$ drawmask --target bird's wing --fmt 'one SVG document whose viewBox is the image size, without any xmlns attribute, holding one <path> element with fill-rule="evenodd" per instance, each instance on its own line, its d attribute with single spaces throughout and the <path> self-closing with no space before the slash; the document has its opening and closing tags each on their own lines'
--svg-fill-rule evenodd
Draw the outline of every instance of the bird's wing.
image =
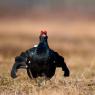
<svg viewBox="0 0 95 95">
<path fill-rule="evenodd" d="M 32 56 L 36 48 L 34 47 L 26 51 L 21 53 L 20 55 L 15 58 L 15 65 L 14 63 L 11 71 L 11 77 L 15 78 L 16 77 L 16 73 L 18 69 L 22 68 L 27 69 L 29 67 L 27 63 L 29 57 L 30 58 Z"/>
<path fill-rule="evenodd" d="M 15 62 L 26 62 L 28 60 L 26 59 L 33 56 L 31 55 L 33 55 L 36 48 L 37 47 L 32 47 L 34 48 L 29 49 L 26 51 L 21 53 L 19 56 L 15 57 Z"/>
<path fill-rule="evenodd" d="M 61 64 L 64 63 L 64 58 L 58 54 L 58 53 L 53 50 L 50 50 L 50 55 L 55 63 L 57 67 L 61 67 Z"/>
<path fill-rule="evenodd" d="M 68 68 L 64 60 L 64 57 L 63 57 L 56 52 L 52 50 L 50 50 L 50 52 L 52 56 L 54 61 L 53 61 L 55 65 L 56 63 L 56 67 L 62 67 L 62 69 L 64 72 L 64 76 L 69 76 L 70 73 Z"/>
</svg>

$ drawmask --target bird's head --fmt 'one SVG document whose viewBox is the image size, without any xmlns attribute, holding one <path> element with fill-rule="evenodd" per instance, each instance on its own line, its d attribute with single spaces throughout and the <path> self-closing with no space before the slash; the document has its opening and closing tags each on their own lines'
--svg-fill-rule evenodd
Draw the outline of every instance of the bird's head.
<svg viewBox="0 0 95 95">
<path fill-rule="evenodd" d="M 41 41 L 47 41 L 48 37 L 47 35 L 47 31 L 41 31 L 40 38 L 39 36 L 40 40 Z"/>
</svg>

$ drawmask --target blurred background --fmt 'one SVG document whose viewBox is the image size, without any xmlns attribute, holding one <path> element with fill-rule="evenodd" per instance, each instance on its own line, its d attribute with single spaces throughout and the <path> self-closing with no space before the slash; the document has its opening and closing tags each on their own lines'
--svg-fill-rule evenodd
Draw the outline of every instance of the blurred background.
<svg viewBox="0 0 95 95">
<path fill-rule="evenodd" d="M 34 44 L 38 42 L 38 38 L 41 30 L 48 30 L 49 42 L 52 48 L 62 51 L 66 52 L 66 54 L 71 52 L 76 53 L 82 51 L 83 54 L 90 52 L 91 54 L 94 53 L 95 49 L 94 50 L 95 46 L 95 0 L 49 0 L 0 0 L 0 53 L 2 56 L 2 52 L 4 55 L 6 54 L 10 55 L 8 54 L 14 53 L 13 51 L 17 52 L 18 51 L 17 48 L 23 50 L 21 49 L 26 49 L 32 47 L 33 45 Z"/>
</svg>

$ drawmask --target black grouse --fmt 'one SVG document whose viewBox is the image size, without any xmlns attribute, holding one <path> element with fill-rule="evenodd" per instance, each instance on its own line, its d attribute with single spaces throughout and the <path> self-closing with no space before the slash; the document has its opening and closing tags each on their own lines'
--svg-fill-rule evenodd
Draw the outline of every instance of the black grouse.
<svg viewBox="0 0 95 95">
<path fill-rule="evenodd" d="M 11 72 L 11 76 L 12 78 L 16 78 L 17 77 L 16 74 L 17 70 L 21 68 L 23 68 L 27 70 L 27 73 L 30 78 L 36 78 L 40 76 L 40 77 L 45 76 L 45 77 L 50 79 L 51 78 L 53 77 L 55 73 L 56 67 L 61 67 L 64 72 L 64 76 L 67 77 L 69 76 L 70 72 L 67 66 L 64 61 L 64 58 L 56 52 L 49 48 L 48 42 L 48 38 L 47 33 L 46 31 L 41 31 L 41 33 L 39 39 L 39 44 L 28 50 L 26 52 L 22 52 L 19 57 L 18 55 L 15 59 L 15 63 L 12 68 Z"/>
</svg>

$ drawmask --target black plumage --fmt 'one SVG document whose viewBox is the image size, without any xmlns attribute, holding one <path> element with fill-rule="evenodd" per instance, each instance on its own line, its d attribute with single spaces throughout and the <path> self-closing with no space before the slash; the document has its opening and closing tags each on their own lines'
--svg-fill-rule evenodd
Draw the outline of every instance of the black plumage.
<svg viewBox="0 0 95 95">
<path fill-rule="evenodd" d="M 21 68 L 23 68 L 27 70 L 27 73 L 30 78 L 37 78 L 39 76 L 45 76 L 45 77 L 50 79 L 51 78 L 52 78 L 55 73 L 56 67 L 61 67 L 64 72 L 64 76 L 69 76 L 70 73 L 68 68 L 64 61 L 64 58 L 61 56 L 56 52 L 49 48 L 48 42 L 47 38 L 48 39 L 47 33 L 45 32 L 41 32 L 41 34 L 39 38 L 40 39 L 39 43 L 37 47 L 34 47 L 30 49 L 25 52 L 21 53 L 19 57 L 18 55 L 15 59 L 15 63 L 12 68 L 11 72 L 11 76 L 12 78 L 16 78 L 17 77 L 16 74 L 17 70 Z"/>
</svg>

